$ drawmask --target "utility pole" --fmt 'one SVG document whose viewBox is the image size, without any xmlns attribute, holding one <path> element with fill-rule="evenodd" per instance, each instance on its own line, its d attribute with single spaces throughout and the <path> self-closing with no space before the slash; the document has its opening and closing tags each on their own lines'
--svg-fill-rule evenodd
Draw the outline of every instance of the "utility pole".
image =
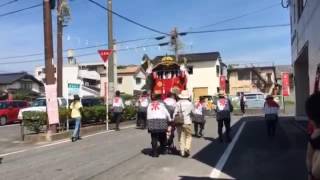
<svg viewBox="0 0 320 180">
<path fill-rule="evenodd" d="M 51 10 L 52 6 L 53 5 L 49 4 L 53 2 L 53 0 L 43 0 L 43 12 L 44 32 L 44 43 L 45 61 L 45 65 L 46 81 L 47 86 L 55 83 L 54 68 L 52 63 L 53 57 L 53 52 L 52 25 L 52 21 Z M 54 133 L 55 133 L 57 129 L 57 125 L 55 124 L 53 124 L 49 126 L 50 131 Z"/>
<path fill-rule="evenodd" d="M 113 52 L 109 57 L 108 66 L 108 70 L 107 68 L 108 74 L 108 91 L 109 97 L 112 97 L 114 94 L 115 89 L 114 74 L 115 73 L 114 68 L 114 57 Z M 109 11 L 107 12 L 108 20 L 108 48 L 109 50 L 113 50 L 114 48 L 113 31 L 113 25 L 112 8 L 112 0 L 107 0 L 107 6 Z M 105 103 L 110 103 L 108 102 L 107 102 Z"/>
<path fill-rule="evenodd" d="M 62 0 L 58 0 L 57 3 L 57 95 L 58 97 L 62 97 L 63 95 L 63 49 L 63 44 L 62 40 L 63 34 L 63 18 L 61 12 L 61 4 Z"/>
<path fill-rule="evenodd" d="M 44 47 L 45 55 L 45 67 L 46 79 L 46 83 L 47 85 L 54 84 L 55 82 L 54 72 L 54 68 L 52 63 L 53 55 L 53 51 L 52 32 L 52 24 L 51 7 L 49 1 L 50 0 L 44 0 L 43 6 L 44 24 L 44 43 L 45 49 Z"/>
<path fill-rule="evenodd" d="M 179 48 L 178 33 L 178 32 L 177 28 L 173 28 L 175 29 L 171 32 L 171 45 L 173 48 L 175 55 L 176 62 L 179 62 L 179 52 L 178 54 Z"/>
</svg>

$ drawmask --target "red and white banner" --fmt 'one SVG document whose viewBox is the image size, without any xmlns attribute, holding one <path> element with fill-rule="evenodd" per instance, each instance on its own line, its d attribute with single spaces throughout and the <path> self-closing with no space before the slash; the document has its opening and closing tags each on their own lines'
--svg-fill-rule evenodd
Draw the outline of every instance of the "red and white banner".
<svg viewBox="0 0 320 180">
<path fill-rule="evenodd" d="M 282 95 L 285 96 L 289 96 L 290 94 L 290 82 L 289 73 L 287 72 L 283 72 L 282 75 Z"/>
<path fill-rule="evenodd" d="M 226 91 L 226 77 L 224 76 L 220 76 L 220 90 L 225 91 Z"/>
<path fill-rule="evenodd" d="M 113 50 L 98 50 L 98 52 L 102 59 L 105 63 L 108 61 L 108 57 L 112 54 Z"/>
<path fill-rule="evenodd" d="M 49 125 L 54 124 L 59 124 L 59 115 L 58 108 L 57 91 L 57 85 L 55 84 L 51 84 L 53 85 L 45 85 L 46 102 L 47 106 L 47 112 Z"/>
</svg>

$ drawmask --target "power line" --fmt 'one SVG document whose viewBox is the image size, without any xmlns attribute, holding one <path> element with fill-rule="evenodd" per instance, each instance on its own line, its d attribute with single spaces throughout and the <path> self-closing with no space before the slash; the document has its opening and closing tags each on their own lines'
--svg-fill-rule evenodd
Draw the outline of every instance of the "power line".
<svg viewBox="0 0 320 180">
<path fill-rule="evenodd" d="M 17 2 L 19 0 L 13 0 L 6 2 L 7 3 L 0 4 L 0 8 L 11 4 Z"/>
<path fill-rule="evenodd" d="M 43 59 L 33 59 L 29 60 L 19 61 L 3 62 L 0 62 L 0 65 L 4 65 L 17 64 L 22 64 L 34 62 L 40 62 L 45 60 Z M 160 46 L 169 45 L 169 43 L 161 43 L 159 44 L 153 44 L 145 45 L 129 48 L 125 48 L 117 50 L 116 51 L 116 52 L 121 51 L 125 51 L 137 49 L 149 47 Z M 94 53 L 86 53 L 74 56 L 75 57 L 83 57 L 93 55 L 97 55 L 97 52 L 92 52 Z M 66 56 L 63 58 L 67 58 Z"/>
<path fill-rule="evenodd" d="M 123 19 L 136 25 L 148 30 L 161 34 L 169 36 L 170 34 L 163 32 L 160 31 L 155 29 L 142 24 L 128 18 L 115 12 L 111 10 L 110 10 L 97 2 L 93 0 L 88 0 L 88 1 L 105 10 L 112 13 L 113 14 Z"/>
<path fill-rule="evenodd" d="M 219 21 L 216 22 L 211 24 L 198 27 L 194 28 L 191 29 L 198 29 L 205 28 L 213 26 L 220 24 L 226 23 L 232 21 L 248 16 L 258 13 L 262 12 L 275 7 L 279 5 L 279 3 L 274 3 L 276 4 L 273 4 L 269 6 L 259 9 L 246 13 L 242 14 L 238 16 L 230 17 L 232 18 L 227 18 L 223 20 Z"/>
<path fill-rule="evenodd" d="M 260 26 L 244 27 L 234 28 L 218 29 L 210 30 L 198 31 L 194 31 L 184 32 L 182 33 L 190 34 L 194 34 L 207 33 L 220 32 L 233 31 L 244 30 L 261 29 L 271 28 L 286 27 L 291 25 L 289 24 L 279 24 L 275 25 L 266 25 Z"/>
<path fill-rule="evenodd" d="M 145 40 L 151 40 L 153 39 L 160 40 L 166 37 L 164 36 L 157 36 L 159 37 L 154 37 L 140 38 L 128 40 L 121 41 L 114 43 L 117 44 L 122 44 L 131 42 L 135 42 Z M 0 57 L 0 60 L 17 59 L 19 58 L 30 57 L 43 55 L 43 53 L 32 53 L 34 54 L 18 55 L 16 56 Z M 92 46 L 88 46 L 76 48 L 72 49 L 74 50 L 82 50 L 94 48 L 101 47 L 107 47 L 108 45 L 107 43 L 103 43 L 101 44 L 100 44 Z M 67 52 L 68 50 L 69 49 L 65 49 L 64 52 Z"/>
<path fill-rule="evenodd" d="M 0 17 L 2 17 L 18 13 L 24 11 L 35 8 L 39 7 L 43 5 L 41 2 L 40 4 L 38 4 L 28 7 L 13 11 L 2 14 L 0 14 Z"/>
</svg>

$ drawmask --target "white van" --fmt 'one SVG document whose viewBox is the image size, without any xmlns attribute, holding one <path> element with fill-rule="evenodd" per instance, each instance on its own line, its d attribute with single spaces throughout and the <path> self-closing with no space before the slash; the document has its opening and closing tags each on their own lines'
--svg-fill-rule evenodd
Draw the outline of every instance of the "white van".
<svg viewBox="0 0 320 180">
<path fill-rule="evenodd" d="M 22 120 L 23 118 L 23 112 L 37 111 L 41 112 L 45 112 L 47 111 L 46 106 L 46 99 L 44 98 L 40 98 L 36 99 L 33 103 L 32 101 L 31 107 L 21 109 L 19 112 L 18 117 L 19 120 Z M 67 106 L 67 102 L 65 98 L 58 97 L 58 106 L 61 107 L 65 107 Z"/>
<path fill-rule="evenodd" d="M 265 99 L 265 94 L 257 92 L 258 93 L 244 93 L 245 100 L 246 106 L 247 108 L 252 109 L 256 109 L 260 108 L 260 109 L 264 107 Z"/>
</svg>

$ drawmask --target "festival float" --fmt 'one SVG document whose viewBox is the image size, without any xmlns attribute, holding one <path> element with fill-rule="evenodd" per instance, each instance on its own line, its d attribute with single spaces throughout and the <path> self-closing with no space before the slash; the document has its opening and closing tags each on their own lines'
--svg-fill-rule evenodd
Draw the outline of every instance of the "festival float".
<svg viewBox="0 0 320 180">
<path fill-rule="evenodd" d="M 186 68 L 186 60 L 181 64 L 180 64 L 171 57 L 169 56 L 164 56 L 161 60 L 161 61 L 154 64 L 151 63 L 149 59 L 147 62 L 147 71 L 146 69 L 147 75 L 147 89 L 151 95 L 154 94 L 161 94 L 161 95 L 163 99 L 165 98 L 171 93 L 179 94 L 182 90 L 186 90 L 187 86 L 188 72 Z"/>
</svg>

